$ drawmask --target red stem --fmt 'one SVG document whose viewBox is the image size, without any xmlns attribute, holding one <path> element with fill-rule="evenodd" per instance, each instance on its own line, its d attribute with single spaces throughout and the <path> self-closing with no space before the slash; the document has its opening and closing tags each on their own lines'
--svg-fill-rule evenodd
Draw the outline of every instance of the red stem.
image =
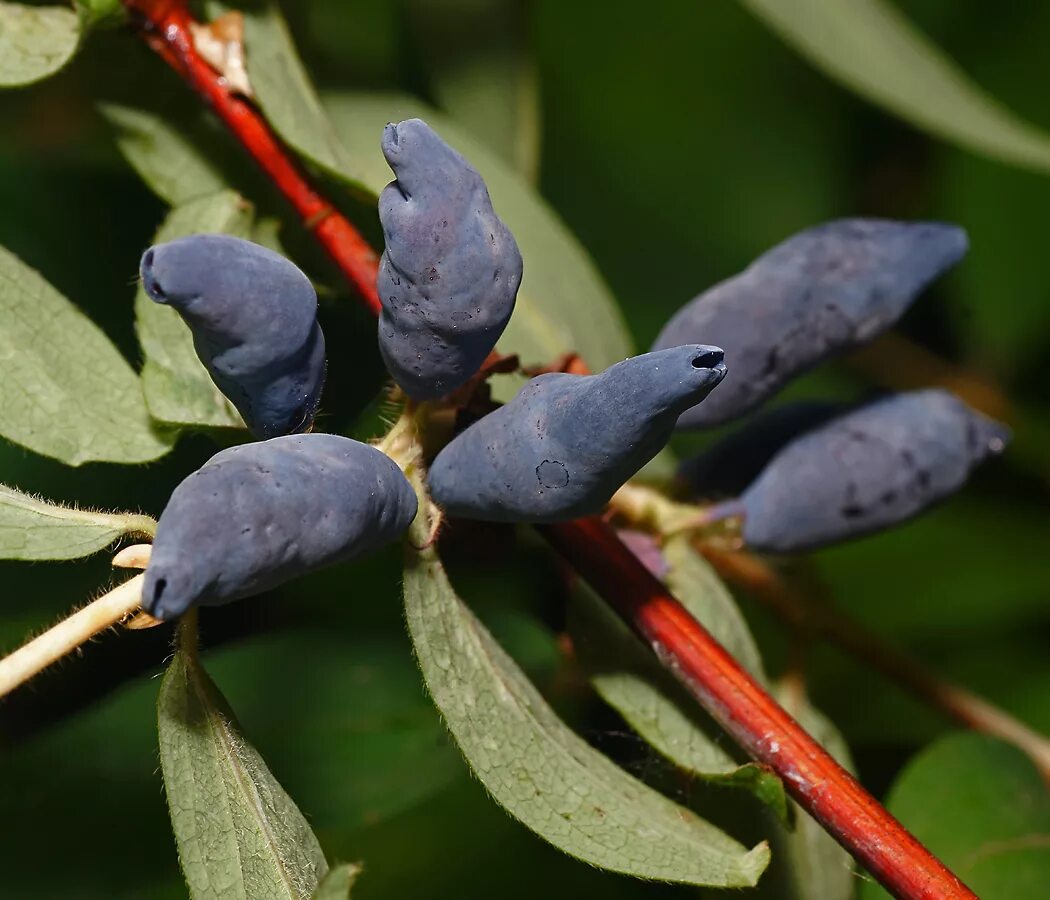
<svg viewBox="0 0 1050 900">
<path fill-rule="evenodd" d="M 638 560 L 609 527 L 595 518 L 544 527 L 543 534 L 654 651 L 662 663 L 683 682 L 700 703 L 750 755 L 779 774 L 798 803 L 817 820 L 894 895 L 905 900 L 975 900 L 975 896 L 816 743 L 741 667 Z M 224 81 L 195 52 L 189 33 L 190 18 L 183 0 L 124 0 L 125 5 L 140 17 L 146 40 L 209 104 L 293 206 L 375 315 L 381 309 L 376 289 L 377 257 L 356 229 L 313 188 L 252 104 L 230 93 Z"/>
<path fill-rule="evenodd" d="M 143 34 L 152 49 L 159 53 L 211 107 L 298 213 L 305 227 L 313 233 L 373 314 L 378 315 L 381 307 L 376 285 L 377 255 L 352 224 L 329 204 L 308 181 L 285 148 L 251 103 L 230 91 L 226 83 L 195 51 L 189 28 L 192 19 L 183 0 L 124 0 L 125 5 L 141 21 Z"/>
</svg>

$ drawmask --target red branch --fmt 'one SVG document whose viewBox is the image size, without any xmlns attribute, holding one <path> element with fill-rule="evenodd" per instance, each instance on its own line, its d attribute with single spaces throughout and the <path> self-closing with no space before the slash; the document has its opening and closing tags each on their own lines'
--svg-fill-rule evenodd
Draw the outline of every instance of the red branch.
<svg viewBox="0 0 1050 900">
<path fill-rule="evenodd" d="M 975 896 L 814 741 L 644 567 L 608 526 L 595 518 L 543 527 L 543 534 L 654 651 L 662 663 L 680 679 L 700 703 L 750 755 L 777 773 L 800 805 L 812 815 L 895 896 L 907 900 L 975 900 Z M 191 19 L 182 0 L 123 0 L 140 19 L 146 40 L 207 102 L 295 208 L 374 314 L 381 310 L 376 290 L 377 257 L 355 228 L 313 188 L 252 104 L 230 93 L 224 81 L 195 52 L 188 30 Z"/>
</svg>

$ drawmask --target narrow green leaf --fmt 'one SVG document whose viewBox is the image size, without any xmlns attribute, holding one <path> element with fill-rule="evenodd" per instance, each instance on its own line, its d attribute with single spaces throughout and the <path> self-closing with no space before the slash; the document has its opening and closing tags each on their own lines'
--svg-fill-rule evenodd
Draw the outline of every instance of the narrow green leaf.
<svg viewBox="0 0 1050 900">
<path fill-rule="evenodd" d="M 342 864 L 332 869 L 324 878 L 313 895 L 312 900 L 347 900 L 351 895 L 351 889 L 361 871 L 361 867 L 354 864 Z"/>
<path fill-rule="evenodd" d="M 726 751 L 724 735 L 613 613 L 590 591 L 581 590 L 574 596 L 569 625 L 573 643 L 596 691 L 639 735 L 670 761 L 702 779 L 748 789 L 775 812 L 782 821 L 788 821 L 787 798 L 781 781 L 765 767 L 752 763 L 741 764 Z M 761 664 L 755 643 L 731 595 L 705 561 L 682 538 L 669 541 L 663 552 L 671 570 L 668 580 L 685 606 L 743 664 L 761 679 Z"/>
<path fill-rule="evenodd" d="M 354 159 L 342 144 L 324 110 L 296 49 L 284 17 L 275 3 L 267 2 L 243 10 L 245 30 L 244 37 L 248 75 L 258 103 L 270 124 L 287 143 L 308 160 L 336 178 L 356 188 L 360 183 Z M 221 3 L 210 2 L 207 8 L 213 16 L 230 8 Z"/>
<path fill-rule="evenodd" d="M 183 426 L 200 427 L 244 427 L 239 413 L 215 385 L 194 349 L 190 330 L 173 308 L 152 302 L 140 284 L 135 301 L 136 329 L 145 359 L 142 374 L 145 395 L 151 414 L 160 421 Z M 173 209 L 154 237 L 154 244 L 197 233 L 228 233 L 247 238 L 251 232 L 253 213 L 251 205 L 233 191 L 221 191 Z"/>
<path fill-rule="evenodd" d="M 231 710 L 194 655 L 180 649 L 165 674 L 158 699 L 160 757 L 171 818 L 183 870 L 193 900 L 302 900 L 310 898 L 328 869 L 320 847 L 307 821 L 267 768 L 262 758 L 240 733 Z"/>
<path fill-rule="evenodd" d="M 537 72 L 526 42 L 529 32 L 527 6 L 519 0 L 411 0 L 409 18 L 417 46 L 427 65 L 430 83 L 439 104 L 478 140 L 486 145 L 532 184 L 538 175 L 540 117 Z"/>
<path fill-rule="evenodd" d="M 600 868 L 644 878 L 692 884 L 742 887 L 755 884 L 768 862 L 769 850 L 763 843 L 749 851 L 727 835 L 638 781 L 571 731 L 454 592 L 434 548 L 409 552 L 404 583 L 406 615 L 415 651 L 429 691 L 471 768 L 496 800 L 511 815 L 562 851 Z M 426 540 L 424 515 L 413 526 L 413 542 L 421 544 Z"/>
<path fill-rule="evenodd" d="M 149 418 L 139 378 L 102 331 L 35 271 L 0 247 L 0 435 L 41 454 L 75 466 L 90 461 L 138 463 L 155 459 L 167 453 L 172 445 Z"/>
<path fill-rule="evenodd" d="M 393 178 L 379 148 L 384 124 L 409 117 L 424 117 L 443 137 L 475 165 L 485 179 L 496 211 L 513 231 L 524 259 L 524 275 L 514 314 L 498 346 L 503 353 L 518 353 L 526 363 L 544 362 L 571 351 L 577 352 L 597 371 L 632 354 L 631 342 L 610 292 L 582 246 L 553 211 L 529 185 L 489 150 L 441 115 L 414 98 L 396 93 L 355 93 L 326 94 L 325 105 L 341 137 L 357 163 L 366 187 L 375 195 Z M 509 379 L 500 379 L 494 384 L 502 400 L 506 395 Z"/>
<path fill-rule="evenodd" d="M 67 64 L 76 51 L 80 37 L 79 19 L 71 8 L 60 6 L 30 6 L 18 3 L 0 2 L 0 87 L 22 86 L 44 79 L 54 74 Z"/>
<path fill-rule="evenodd" d="M 983 900 L 1018 900 L 1045 896 L 1050 879 L 1050 793 L 1031 760 L 1011 745 L 974 733 L 955 733 L 938 740 L 909 762 L 891 789 L 886 807 Z M 862 900 L 882 900 L 888 895 L 874 883 L 865 884 L 861 892 Z"/>
<path fill-rule="evenodd" d="M 51 503 L 0 484 L 0 558 L 22 560 L 65 560 L 85 557 L 105 548 L 124 535 L 153 535 L 156 524 L 151 517 L 126 513 L 105 513 L 78 509 Z"/>
<path fill-rule="evenodd" d="M 1044 171 L 1050 170 L 1050 136 L 1016 116 L 969 80 L 965 73 L 937 47 L 926 39 L 891 5 L 881 0 L 741 0 L 742 4 L 818 68 L 862 96 L 924 130 L 974 151 L 1010 163 Z"/>
<path fill-rule="evenodd" d="M 147 185 L 171 207 L 222 191 L 227 185 L 219 169 L 210 158 L 199 149 L 184 129 L 176 127 L 167 119 L 153 111 L 112 103 L 100 103 L 98 109 L 113 128 L 118 149 Z"/>
<path fill-rule="evenodd" d="M 824 828 L 790 800 L 793 811 L 794 828 L 790 831 L 780 830 L 774 838 L 774 848 L 783 860 L 791 895 L 796 900 L 851 900 L 854 896 L 858 882 L 852 857 L 826 832 Z M 804 697 L 787 685 L 781 685 L 774 692 L 779 702 L 839 763 L 852 772 L 854 767 L 846 742 L 835 726 Z"/>
</svg>

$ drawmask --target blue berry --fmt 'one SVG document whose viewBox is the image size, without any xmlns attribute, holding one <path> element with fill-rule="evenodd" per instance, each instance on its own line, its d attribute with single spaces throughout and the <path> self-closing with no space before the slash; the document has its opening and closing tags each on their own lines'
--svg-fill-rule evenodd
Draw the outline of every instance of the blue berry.
<svg viewBox="0 0 1050 900">
<path fill-rule="evenodd" d="M 928 284 L 961 258 L 968 247 L 965 232 L 952 225 L 925 222 L 909 223 L 872 219 L 842 219 L 805 230 L 766 252 L 743 272 L 711 288 L 682 308 L 666 325 L 654 344 L 654 350 L 702 340 L 723 347 L 731 374 L 710 401 L 685 413 L 679 420 L 679 428 L 710 427 L 739 417 L 763 403 L 787 382 L 832 355 L 867 342 L 893 325 Z"/>
<path fill-rule="evenodd" d="M 289 260 L 262 246 L 226 234 L 198 234 L 151 247 L 142 258 L 140 269 L 145 291 L 153 301 L 174 307 L 191 329 L 195 350 L 221 391 L 232 401 L 254 435 L 262 439 L 309 430 L 318 406 L 325 377 L 325 341 L 316 317 L 317 297 L 310 280 Z"/>
<path fill-rule="evenodd" d="M 522 259 L 512 234 L 494 212 L 485 183 L 474 168 L 419 118 L 385 126 L 381 148 L 397 179 L 385 188 L 378 201 L 385 242 L 377 283 L 383 309 L 379 321 L 379 347 L 389 372 L 408 395 L 419 400 L 436 399 L 461 386 L 479 369 L 509 321 L 522 275 Z"/>
<path fill-rule="evenodd" d="M 429 484 L 433 498 L 452 516 L 508 522 L 554 522 L 599 512 L 615 491 L 666 445 L 681 411 L 701 401 L 725 376 L 722 350 L 704 345 L 692 345 L 641 355 L 619 363 L 596 375 L 544 374 L 530 381 L 509 403 L 465 429 L 438 454 L 429 472 Z"/>
<path fill-rule="evenodd" d="M 219 605 L 266 590 L 315 569 L 362 556 L 397 538 L 414 519 L 417 505 L 415 493 L 397 465 L 377 449 L 344 437 L 320 433 L 285 436 L 222 450 L 175 489 L 159 521 L 152 556 L 145 575 L 142 605 L 151 615 L 164 620 L 175 618 L 197 605 Z"/>
<path fill-rule="evenodd" d="M 707 500 L 737 496 L 750 485 L 772 458 L 788 443 L 845 411 L 845 407 L 838 403 L 815 401 L 800 401 L 762 412 L 733 432 L 680 464 L 677 474 L 678 486 L 691 498 Z"/>
<path fill-rule="evenodd" d="M 1003 451 L 1009 438 L 1008 428 L 975 412 L 948 391 L 933 389 L 894 395 L 845 414 L 793 441 L 777 454 L 739 499 L 744 518 L 743 538 L 750 547 L 760 551 L 789 552 L 815 548 L 893 526 L 915 516 L 960 488 L 976 464 Z"/>
</svg>

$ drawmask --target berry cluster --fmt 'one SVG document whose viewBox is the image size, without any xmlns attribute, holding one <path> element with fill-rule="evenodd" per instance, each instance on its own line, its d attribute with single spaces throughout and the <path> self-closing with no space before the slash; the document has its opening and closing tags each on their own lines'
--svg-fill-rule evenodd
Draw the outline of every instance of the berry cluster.
<svg viewBox="0 0 1050 900">
<path fill-rule="evenodd" d="M 889 328 L 927 284 L 965 253 L 965 233 L 944 224 L 842 219 L 802 232 L 763 255 L 749 269 L 697 297 L 670 320 L 652 350 L 593 375 L 549 373 L 532 378 L 512 400 L 462 429 L 433 459 L 427 479 L 430 495 L 449 515 L 488 521 L 550 523 L 593 514 L 666 444 L 675 428 L 703 428 L 740 418 L 773 397 L 791 378 Z M 149 297 L 177 309 L 191 330 L 198 356 L 260 442 L 223 450 L 178 486 L 160 520 L 142 603 L 157 618 L 174 618 L 194 605 L 223 603 L 261 591 L 318 567 L 358 557 L 399 537 L 417 514 L 416 494 L 396 463 L 374 447 L 335 435 L 309 434 L 324 381 L 325 353 L 312 284 L 293 264 L 263 247 L 225 235 L 197 235 L 150 248 L 142 258 L 142 279 Z M 975 464 L 1004 448 L 1008 432 L 943 391 L 921 391 L 887 398 L 852 410 L 814 402 L 764 413 L 679 470 L 694 498 L 728 498 L 711 512 L 742 517 L 742 539 L 755 550 L 782 552 L 811 548 L 900 523 L 959 488 Z M 377 283 L 383 307 L 377 340 L 384 360 L 397 385 L 413 400 L 439 400 L 466 384 L 481 368 L 510 319 L 522 276 L 522 260 L 512 234 L 494 212 L 485 184 L 475 169 L 419 119 L 386 126 L 381 148 L 397 179 L 383 191 L 378 208 L 386 243 Z"/>
</svg>

